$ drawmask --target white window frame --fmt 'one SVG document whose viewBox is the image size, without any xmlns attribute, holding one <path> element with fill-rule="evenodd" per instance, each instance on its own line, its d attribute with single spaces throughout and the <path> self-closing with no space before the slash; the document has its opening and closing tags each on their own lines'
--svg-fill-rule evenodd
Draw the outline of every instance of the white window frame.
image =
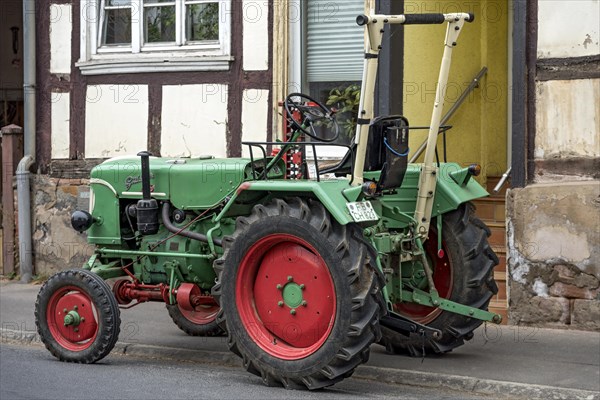
<svg viewBox="0 0 600 400">
<path fill-rule="evenodd" d="M 105 0 L 81 0 L 80 59 L 76 64 L 84 75 L 91 75 L 121 73 L 198 71 L 228 71 L 233 58 L 231 54 L 231 0 L 174 0 L 178 21 L 185 19 L 185 6 L 189 4 L 197 4 L 215 2 L 219 2 L 219 41 L 214 41 L 186 43 L 185 37 L 184 24 L 178 24 L 175 43 L 142 43 L 143 31 L 143 0 L 131 0 L 132 16 L 132 44 L 101 46 L 100 31 L 103 21 L 100 7 L 104 5 Z"/>
</svg>

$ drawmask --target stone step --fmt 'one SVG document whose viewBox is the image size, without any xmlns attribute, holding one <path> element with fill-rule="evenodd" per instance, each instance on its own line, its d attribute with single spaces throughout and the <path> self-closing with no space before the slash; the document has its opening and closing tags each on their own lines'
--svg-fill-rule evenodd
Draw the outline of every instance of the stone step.
<svg viewBox="0 0 600 400">
<path fill-rule="evenodd" d="M 498 250 L 505 249 L 506 247 L 506 242 L 505 223 L 503 222 L 500 223 L 496 222 L 487 222 L 486 224 L 491 231 L 491 235 L 488 239 L 489 243 L 494 249 L 498 248 Z"/>
<path fill-rule="evenodd" d="M 495 246 L 493 245 L 491 246 L 493 250 L 498 256 L 502 255 L 506 255 L 507 251 L 505 246 Z"/>
<path fill-rule="evenodd" d="M 502 307 L 506 308 L 507 306 L 507 300 L 505 299 L 498 299 L 495 297 L 491 299 L 488 307 L 491 308 L 491 307 L 498 308 L 502 308 Z"/>
<path fill-rule="evenodd" d="M 502 316 L 502 320 L 501 325 L 507 325 L 508 323 L 508 307 L 506 302 L 497 302 L 493 300 L 489 303 L 488 309 L 489 311 L 495 313 L 499 314 Z"/>
<path fill-rule="evenodd" d="M 505 202 L 504 198 L 485 197 L 487 198 L 483 198 L 472 201 L 476 207 L 476 214 L 479 218 L 485 222 L 504 222 L 506 217 L 505 208 Z"/>
<path fill-rule="evenodd" d="M 505 198 L 500 196 L 494 196 L 490 195 L 490 196 L 478 198 L 472 201 L 475 203 L 479 203 L 479 202 L 483 203 L 487 203 L 504 204 L 505 202 Z"/>
<path fill-rule="evenodd" d="M 504 254 L 496 252 L 496 256 L 497 255 L 499 260 L 499 264 L 494 268 L 494 272 L 497 273 L 501 273 L 505 275 L 506 273 L 506 254 Z"/>
<path fill-rule="evenodd" d="M 499 263 L 494 269 L 494 278 L 498 287 L 498 292 L 491 300 L 489 306 L 489 311 L 502 315 L 502 325 L 506 325 L 508 321 L 507 280 L 506 252 L 506 216 L 505 199 L 507 187 L 510 187 L 510 182 L 506 182 L 499 193 L 495 194 L 493 190 L 501 177 L 488 177 L 486 187 L 491 196 L 478 199 L 473 201 L 476 207 L 476 215 L 489 227 L 491 234 L 488 240 L 492 248 L 498 257 Z"/>
<path fill-rule="evenodd" d="M 498 287 L 498 292 L 494 297 L 493 299 L 506 302 L 507 301 L 506 278 L 506 273 L 497 271 L 494 271 L 494 276 L 496 283 Z"/>
<path fill-rule="evenodd" d="M 491 300 L 489 306 L 489 311 L 502 315 L 502 324 L 506 325 L 508 321 L 507 280 L 506 252 L 506 213 L 505 202 L 506 190 L 509 185 L 508 181 L 499 193 L 494 194 L 493 190 L 501 177 L 488 177 L 486 188 L 490 196 L 472 201 L 476 208 L 475 214 L 487 225 L 491 232 L 491 236 L 487 239 L 499 259 L 499 263 L 494 269 L 494 278 L 498 287 L 498 292 Z"/>
</svg>

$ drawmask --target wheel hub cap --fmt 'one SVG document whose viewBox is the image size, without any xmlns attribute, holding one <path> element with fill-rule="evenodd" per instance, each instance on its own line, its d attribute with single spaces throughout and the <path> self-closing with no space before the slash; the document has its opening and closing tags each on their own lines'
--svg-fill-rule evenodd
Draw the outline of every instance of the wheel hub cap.
<svg viewBox="0 0 600 400">
<path fill-rule="evenodd" d="M 303 298 L 301 286 L 293 282 L 292 282 L 285 285 L 283 289 L 283 300 L 287 306 L 293 309 L 299 306 L 304 303 L 306 306 L 306 303 Z"/>
<path fill-rule="evenodd" d="M 67 313 L 64 318 L 64 326 L 75 325 L 73 326 L 78 326 L 81 322 L 81 318 L 77 312 L 78 311 L 72 310 Z"/>
</svg>

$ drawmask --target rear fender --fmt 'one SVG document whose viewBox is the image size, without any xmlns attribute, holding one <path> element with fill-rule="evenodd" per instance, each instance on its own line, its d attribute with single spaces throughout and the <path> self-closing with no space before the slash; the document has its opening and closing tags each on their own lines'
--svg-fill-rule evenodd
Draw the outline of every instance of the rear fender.
<svg viewBox="0 0 600 400">
<path fill-rule="evenodd" d="M 465 183 L 459 184 L 452 178 L 451 173 L 464 169 L 456 163 L 447 163 L 441 165 L 438 178 L 432 213 L 432 217 L 455 210 L 462 204 L 476 199 L 489 196 L 489 194 L 475 179 L 471 178 Z"/>
<path fill-rule="evenodd" d="M 245 182 L 240 185 L 236 192 L 234 201 L 239 204 L 256 204 L 259 197 L 263 202 L 275 197 L 288 197 L 295 196 L 317 198 L 341 226 L 354 222 L 346 206 L 348 202 L 357 201 L 361 195 L 361 191 L 349 185 L 349 180 L 341 180 L 328 180 L 319 182 L 307 180 L 278 180 Z M 458 184 L 450 175 L 453 171 L 461 170 L 460 165 L 453 163 L 446 163 L 440 165 L 432 213 L 432 217 L 455 210 L 462 204 L 488 195 L 487 191 L 474 179 L 470 179 L 463 185 Z M 401 187 L 391 194 L 386 194 L 371 200 L 376 212 L 385 220 L 388 216 L 394 221 L 397 211 L 410 215 L 414 214 L 418 189 L 419 173 L 419 165 L 411 164 L 408 168 Z M 405 226 L 407 223 L 396 220 L 395 223 L 391 221 L 390 227 Z M 379 172 L 364 173 L 366 178 L 375 178 Z"/>
<path fill-rule="evenodd" d="M 323 181 L 319 182 L 306 180 L 279 180 L 277 181 L 257 181 L 245 182 L 237 189 L 235 202 L 242 203 L 247 199 L 255 199 L 262 194 L 264 199 L 279 197 L 292 197 L 296 196 L 314 198 L 320 201 L 338 223 L 344 225 L 354 222 L 346 206 L 347 202 L 357 200 L 348 197 L 344 194 L 344 190 L 350 188 L 348 180 L 337 180 Z"/>
<path fill-rule="evenodd" d="M 443 163 L 439 168 L 432 212 L 432 217 L 447 213 L 456 209 L 462 204 L 489 195 L 485 189 L 476 181 L 472 178 L 462 185 L 458 183 L 452 178 L 451 173 L 462 169 L 457 163 Z M 392 228 L 401 228 L 406 226 L 406 222 L 398 218 L 399 213 L 414 215 L 418 190 L 420 164 L 410 164 L 408 168 L 401 186 L 398 190 L 390 194 L 385 194 L 378 199 L 382 205 L 382 218 L 387 221 L 387 225 Z M 378 172 L 365 173 L 365 178 L 378 179 Z"/>
</svg>

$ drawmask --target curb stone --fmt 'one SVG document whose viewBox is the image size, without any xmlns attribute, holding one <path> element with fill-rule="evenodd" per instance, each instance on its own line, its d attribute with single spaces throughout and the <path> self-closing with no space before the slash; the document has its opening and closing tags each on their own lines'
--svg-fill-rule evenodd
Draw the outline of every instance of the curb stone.
<svg viewBox="0 0 600 400">
<path fill-rule="evenodd" d="M 600 392 L 577 389 L 547 386 L 512 382 L 483 379 L 454 375 L 394 369 L 361 365 L 352 376 L 359 379 L 372 380 L 392 384 L 452 390 L 462 392 L 491 396 L 495 398 L 512 398 L 555 400 L 600 400 Z"/>
<path fill-rule="evenodd" d="M 600 392 L 576 389 L 500 381 L 445 374 L 431 373 L 361 365 L 356 370 L 352 377 L 357 379 L 375 381 L 390 384 L 413 386 L 435 389 L 444 389 L 489 396 L 497 398 L 518 398 L 552 400 L 600 400 Z M 229 352 L 206 351 L 175 348 L 134 343 L 117 342 L 113 351 L 117 354 L 145 358 L 169 359 L 187 362 L 199 362 L 230 367 L 239 367 L 241 363 L 239 357 Z M 38 332 L 4 329 L 0 329 L 0 342 L 29 345 L 41 344 Z"/>
<path fill-rule="evenodd" d="M 117 342 L 115 349 L 121 354 L 131 356 L 147 358 L 169 359 L 187 362 L 195 362 L 207 364 L 216 364 L 228 367 L 237 367 L 241 366 L 241 360 L 235 355 L 229 352 L 207 351 L 176 348 L 132 343 Z"/>
</svg>

